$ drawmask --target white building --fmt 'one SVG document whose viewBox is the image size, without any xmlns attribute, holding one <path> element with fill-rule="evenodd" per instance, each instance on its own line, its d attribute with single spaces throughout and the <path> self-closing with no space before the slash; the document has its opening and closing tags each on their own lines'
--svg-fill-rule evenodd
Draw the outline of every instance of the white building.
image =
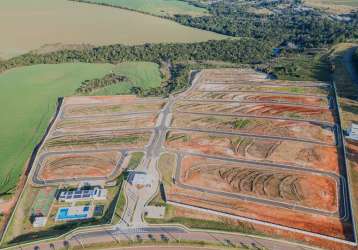
<svg viewBox="0 0 358 250">
<path fill-rule="evenodd" d="M 47 221 L 47 217 L 42 217 L 38 216 L 40 217 L 35 217 L 33 224 L 33 227 L 37 228 L 40 227 L 44 227 L 46 225 Z"/>
<path fill-rule="evenodd" d="M 351 128 L 350 127 L 348 131 L 349 135 L 348 138 L 354 140 L 358 141 L 358 124 L 352 123 Z"/>
<path fill-rule="evenodd" d="M 146 173 L 140 172 L 133 172 L 129 175 L 128 180 L 128 182 L 133 185 L 150 186 L 152 183 L 152 178 L 148 175 Z"/>
<path fill-rule="evenodd" d="M 84 201 L 95 200 L 105 200 L 107 195 L 107 190 L 105 189 L 99 188 L 95 188 L 93 189 L 86 189 L 71 191 L 62 191 L 60 194 L 58 198 L 59 201 L 66 202 Z"/>
</svg>

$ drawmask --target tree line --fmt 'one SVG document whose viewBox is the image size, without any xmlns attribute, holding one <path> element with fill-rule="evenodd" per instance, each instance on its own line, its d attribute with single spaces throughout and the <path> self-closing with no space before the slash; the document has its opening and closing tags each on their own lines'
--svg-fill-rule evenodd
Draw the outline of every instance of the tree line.
<svg viewBox="0 0 358 250">
<path fill-rule="evenodd" d="M 204 42 L 182 44 L 184 43 L 158 44 L 148 44 L 133 46 L 128 46 L 119 44 L 85 49 L 81 50 L 65 50 L 43 54 L 30 53 L 10 59 L 6 61 L 0 62 L 0 72 L 16 67 L 38 64 L 52 64 L 72 62 L 99 63 L 117 63 L 127 61 L 146 61 L 157 62 L 170 60 L 185 61 L 191 60 L 200 61 L 211 60 L 226 61 L 234 63 L 251 64 L 259 64 L 265 62 L 271 58 L 272 54 L 272 44 L 265 42 L 252 39 L 228 39 L 226 40 L 216 40 Z"/>
<path fill-rule="evenodd" d="M 85 80 L 85 81 L 81 83 L 80 87 L 77 88 L 75 92 L 81 94 L 88 94 L 94 91 L 95 90 L 108 86 L 120 83 L 128 80 L 128 78 L 124 76 L 118 75 L 114 73 L 111 73 L 106 75 L 100 79 Z"/>
</svg>

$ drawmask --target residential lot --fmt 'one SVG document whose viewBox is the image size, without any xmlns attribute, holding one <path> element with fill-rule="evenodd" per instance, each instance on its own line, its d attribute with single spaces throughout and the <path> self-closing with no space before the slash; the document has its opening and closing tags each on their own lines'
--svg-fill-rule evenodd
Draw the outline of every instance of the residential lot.
<svg viewBox="0 0 358 250">
<path fill-rule="evenodd" d="M 215 214 L 240 219 L 249 219 L 255 226 L 255 221 L 264 222 L 273 227 L 282 226 L 293 229 L 289 237 L 298 239 L 301 233 L 307 232 L 331 237 L 333 239 L 353 240 L 353 233 L 347 188 L 344 160 L 341 150 L 336 121 L 336 106 L 332 88 L 329 84 L 317 82 L 299 82 L 279 81 L 267 79 L 261 74 L 248 70 L 227 69 L 203 70 L 191 89 L 181 95 L 173 105 L 171 122 L 166 135 L 165 148 L 176 159 L 170 175 L 161 165 L 159 169 L 164 177 L 166 199 L 173 205 L 184 205 L 188 208 L 200 208 L 201 213 Z"/>
<path fill-rule="evenodd" d="M 4 245 L 10 245 L 20 243 L 25 241 L 58 236 L 76 227 L 111 223 L 113 217 L 116 210 L 119 197 L 122 190 L 125 169 L 134 168 L 141 163 L 144 153 L 154 137 L 154 128 L 156 124 L 159 112 L 165 104 L 164 100 L 148 98 L 142 99 L 131 96 L 114 96 L 112 97 L 69 97 L 62 100 L 55 117 L 32 163 L 32 167 L 28 183 L 11 220 L 4 238 Z"/>
</svg>

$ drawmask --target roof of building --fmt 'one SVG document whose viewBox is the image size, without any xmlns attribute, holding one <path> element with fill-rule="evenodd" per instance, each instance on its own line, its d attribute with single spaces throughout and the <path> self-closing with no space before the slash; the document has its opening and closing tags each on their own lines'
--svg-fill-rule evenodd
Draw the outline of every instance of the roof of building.
<svg viewBox="0 0 358 250">
<path fill-rule="evenodd" d="M 97 188 L 93 189 L 86 189 L 71 191 L 62 191 L 59 196 L 59 199 L 68 199 L 66 200 L 72 199 L 70 200 L 77 199 L 86 199 L 86 198 L 90 199 L 94 197 L 105 197 L 107 193 L 107 191 L 106 189 L 102 189 Z"/>
</svg>

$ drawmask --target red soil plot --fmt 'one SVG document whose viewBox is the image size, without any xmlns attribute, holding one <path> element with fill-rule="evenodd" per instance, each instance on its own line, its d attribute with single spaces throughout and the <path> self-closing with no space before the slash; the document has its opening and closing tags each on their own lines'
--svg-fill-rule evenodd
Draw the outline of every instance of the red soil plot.
<svg viewBox="0 0 358 250">
<path fill-rule="evenodd" d="M 187 132 L 171 131 L 167 133 L 166 146 L 170 149 L 187 152 L 199 153 L 214 156 L 228 157 L 243 160 L 250 160 L 271 163 L 294 165 L 302 167 L 322 170 L 337 173 L 339 172 L 339 166 L 338 155 L 336 147 L 320 145 L 309 143 L 290 141 L 276 140 L 230 135 L 214 134 L 199 132 Z"/>
<path fill-rule="evenodd" d="M 252 84 L 248 83 L 246 84 L 201 84 L 195 88 L 201 91 L 221 91 L 238 92 L 242 91 L 259 92 L 265 93 L 266 92 L 270 92 L 284 93 L 313 95 L 324 96 L 328 96 L 328 89 L 321 87 L 308 87 L 276 85 L 266 85 Z"/>
<path fill-rule="evenodd" d="M 323 106 L 328 106 L 328 99 L 324 97 L 304 96 L 295 95 L 271 94 L 250 94 L 243 92 L 218 92 L 192 92 L 188 94 L 187 99 L 215 100 L 234 101 L 266 102 L 271 102 L 275 103 L 286 102 L 294 104 L 300 104 L 318 106 L 325 105 Z"/>
<path fill-rule="evenodd" d="M 174 113 L 171 126 L 175 128 L 190 128 L 207 130 L 245 133 L 254 135 L 277 136 L 309 140 L 320 142 L 323 142 L 334 145 L 335 141 L 335 137 L 332 128 L 308 122 L 281 120 L 267 119 L 233 117 L 214 115 L 202 115 L 182 113 Z"/>
<path fill-rule="evenodd" d="M 180 177 L 180 182 L 191 186 L 205 188 L 209 190 L 220 191 L 236 194 L 240 194 L 292 204 L 316 209 L 328 212 L 338 212 L 337 181 L 331 177 L 294 171 L 284 170 L 275 170 L 257 165 L 231 162 L 200 157 L 190 156 L 185 156 L 182 162 Z"/>
<path fill-rule="evenodd" d="M 145 128 L 150 128 L 154 127 L 156 122 L 157 116 L 156 114 L 143 114 L 141 115 L 134 115 L 112 116 L 99 116 L 92 119 L 82 118 L 78 118 L 62 119 L 55 124 L 55 132 L 66 133 L 82 132 L 86 131 L 88 132 L 92 131 L 111 130 L 122 129 Z"/>
<path fill-rule="evenodd" d="M 332 112 L 327 108 L 318 108 L 298 106 L 294 106 L 282 104 L 252 104 L 230 103 L 215 103 L 203 102 L 205 103 L 197 102 L 186 101 L 176 103 L 175 110 L 180 111 L 188 112 L 209 113 L 226 114 L 235 115 L 240 115 L 272 117 L 278 118 L 311 120 L 325 122 L 334 123 L 334 118 Z"/>
<path fill-rule="evenodd" d="M 338 217 L 321 215 L 316 213 L 309 213 L 300 211 L 297 209 L 290 209 L 273 206 L 255 202 L 250 202 L 245 200 L 226 197 L 222 195 L 216 195 L 191 189 L 185 189 L 176 185 L 165 191 L 168 200 L 179 203 L 220 212 L 231 215 L 241 216 L 247 218 L 263 221 L 293 228 L 300 229 L 315 233 L 339 238 L 343 239 L 352 238 L 350 233 L 352 229 L 351 225 L 342 223 Z M 203 218 L 206 218 L 206 213 L 203 212 Z"/>
<path fill-rule="evenodd" d="M 46 181 L 62 179 L 64 180 L 68 179 L 79 178 L 100 177 L 105 178 L 112 174 L 116 170 L 116 165 L 120 159 L 121 153 L 113 151 L 107 152 L 78 153 L 69 154 L 55 155 L 47 157 L 43 162 L 39 174 L 39 178 Z"/>
</svg>

